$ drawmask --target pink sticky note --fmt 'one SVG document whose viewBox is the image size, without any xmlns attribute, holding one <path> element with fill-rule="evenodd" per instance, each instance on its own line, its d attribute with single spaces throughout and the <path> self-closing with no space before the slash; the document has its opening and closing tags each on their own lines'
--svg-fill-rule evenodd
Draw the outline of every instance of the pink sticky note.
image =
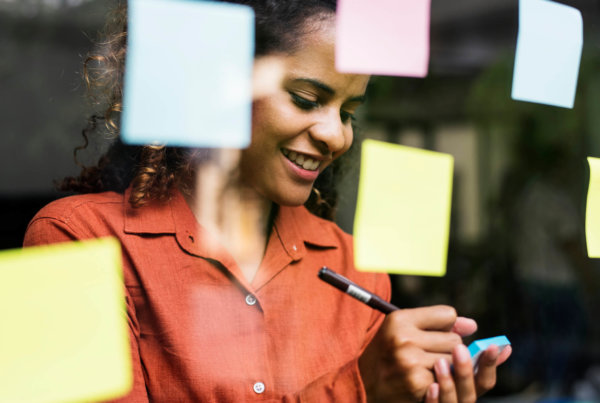
<svg viewBox="0 0 600 403">
<path fill-rule="evenodd" d="M 337 19 L 336 58 L 336 67 L 340 72 L 367 74 L 401 76 L 424 77 L 428 74 L 429 55 L 430 51 L 429 40 L 431 0 L 338 0 Z"/>
</svg>

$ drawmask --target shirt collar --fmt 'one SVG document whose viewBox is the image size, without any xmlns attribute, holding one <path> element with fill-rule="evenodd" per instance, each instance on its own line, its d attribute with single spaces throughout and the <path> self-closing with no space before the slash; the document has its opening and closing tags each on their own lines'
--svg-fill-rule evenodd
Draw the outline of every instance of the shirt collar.
<svg viewBox="0 0 600 403">
<path fill-rule="evenodd" d="M 174 234 L 185 249 L 194 254 L 204 255 L 201 244 L 194 242 L 194 234 L 204 231 L 198 226 L 195 218 L 184 197 L 179 190 L 175 188 L 167 201 L 154 201 L 146 206 L 139 208 L 133 208 L 129 202 L 131 190 L 129 187 L 124 194 L 123 205 L 125 218 L 124 229 L 125 233 L 136 234 Z M 305 253 L 305 244 L 326 248 L 337 248 L 337 238 L 331 222 L 313 215 L 303 206 L 294 207 L 280 206 L 274 224 L 274 228 L 284 248 L 293 260 L 299 260 Z M 209 235 L 204 233 L 200 237 Z"/>
<path fill-rule="evenodd" d="M 218 256 L 224 263 L 232 264 L 233 260 L 227 251 L 223 248 L 209 249 L 209 243 L 202 240 L 211 239 L 210 235 L 198 224 L 182 193 L 175 187 L 166 201 L 153 201 L 143 207 L 133 208 L 129 202 L 130 188 L 125 192 L 124 197 L 125 224 L 124 229 L 125 233 L 141 235 L 146 234 L 174 234 L 178 244 L 187 252 L 196 256 L 208 258 Z"/>
<path fill-rule="evenodd" d="M 185 201 L 179 191 L 172 191 L 170 198 L 166 201 L 153 201 L 142 207 L 133 207 L 129 202 L 131 191 L 129 187 L 125 192 L 123 197 L 124 221 L 124 232 L 132 234 L 174 234 L 176 231 L 173 203 L 178 204 L 180 197 L 185 204 Z"/>
<path fill-rule="evenodd" d="M 336 236 L 332 228 L 332 223 L 313 215 L 303 206 L 294 207 L 284 206 L 280 206 L 275 220 L 274 229 L 279 237 L 287 253 L 291 256 L 293 260 L 299 260 L 305 253 L 305 244 L 326 248 L 333 248 L 337 247 Z"/>
</svg>

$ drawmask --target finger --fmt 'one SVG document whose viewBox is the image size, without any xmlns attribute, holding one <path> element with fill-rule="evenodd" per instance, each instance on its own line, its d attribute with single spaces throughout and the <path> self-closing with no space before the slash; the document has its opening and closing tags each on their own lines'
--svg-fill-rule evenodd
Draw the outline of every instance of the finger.
<svg viewBox="0 0 600 403">
<path fill-rule="evenodd" d="M 285 76 L 285 60 L 280 56 L 274 56 L 263 56 L 255 58 L 254 62 L 252 88 L 252 95 L 254 100 L 264 98 L 277 92 Z"/>
<path fill-rule="evenodd" d="M 475 402 L 477 398 L 477 393 L 474 380 L 472 363 L 469 351 L 465 345 L 459 345 L 453 350 L 454 370 L 454 376 L 456 391 L 459 401 L 463 403 Z"/>
<path fill-rule="evenodd" d="M 439 401 L 439 384 L 435 383 L 432 383 L 428 388 L 424 403 L 438 403 Z"/>
<path fill-rule="evenodd" d="M 435 381 L 434 375 L 432 371 L 421 367 L 413 370 L 405 374 L 405 378 L 403 381 L 403 386 L 397 390 L 406 390 L 409 396 L 416 401 L 422 402 L 426 397 L 430 387 Z"/>
<path fill-rule="evenodd" d="M 393 354 L 388 355 L 387 359 L 394 364 L 400 373 L 405 373 L 413 370 L 419 368 L 425 369 L 429 372 L 433 369 L 434 365 L 438 360 L 443 359 L 448 362 L 452 361 L 452 354 L 430 353 L 426 352 L 421 348 L 413 344 L 407 344 L 395 350 Z"/>
<path fill-rule="evenodd" d="M 424 367 L 430 370 L 434 369 L 436 363 L 441 359 L 442 359 L 451 364 L 453 359 L 451 354 L 429 353 L 425 353 L 424 357 L 422 362 Z"/>
<path fill-rule="evenodd" d="M 232 172 L 238 169 L 242 153 L 240 149 L 227 148 L 225 149 L 218 149 L 215 159 L 223 173 L 231 176 Z"/>
<path fill-rule="evenodd" d="M 427 331 L 419 331 L 415 335 L 413 343 L 414 345 L 423 349 L 424 351 L 432 353 L 439 353 L 450 354 L 457 345 L 462 344 L 462 339 L 458 334 L 451 332 Z"/>
<path fill-rule="evenodd" d="M 496 383 L 496 372 L 499 356 L 499 348 L 495 345 L 491 345 L 482 353 L 479 359 L 478 372 L 476 376 L 477 394 L 480 395 L 486 392 L 494 387 Z"/>
<path fill-rule="evenodd" d="M 509 345 L 508 344 L 500 353 L 497 363 L 498 366 L 502 364 L 509 358 L 512 353 L 512 347 Z"/>
<path fill-rule="evenodd" d="M 399 326 L 404 326 L 408 323 L 411 323 L 419 329 L 428 330 L 442 330 L 449 331 L 456 321 L 457 316 L 456 311 L 453 307 L 442 305 L 435 306 L 398 310 L 387 316 L 392 316 L 398 325 Z"/>
<path fill-rule="evenodd" d="M 388 366 L 387 377 L 398 384 L 397 390 L 404 390 L 417 401 L 422 401 L 427 393 L 428 388 L 435 380 L 431 369 L 433 364 L 428 368 L 427 362 L 433 358 L 421 349 L 412 345 L 407 345 L 396 351 L 389 358 L 393 360 Z"/>
<path fill-rule="evenodd" d="M 453 326 L 452 331 L 463 337 L 469 336 L 476 332 L 478 327 L 476 322 L 472 319 L 464 317 L 458 317 L 455 322 Z"/>
<path fill-rule="evenodd" d="M 439 401 L 445 403 L 457 403 L 457 396 L 454 381 L 451 374 L 450 369 L 448 362 L 444 359 L 440 359 L 435 363 L 434 370 L 437 381 L 439 385 Z"/>
</svg>

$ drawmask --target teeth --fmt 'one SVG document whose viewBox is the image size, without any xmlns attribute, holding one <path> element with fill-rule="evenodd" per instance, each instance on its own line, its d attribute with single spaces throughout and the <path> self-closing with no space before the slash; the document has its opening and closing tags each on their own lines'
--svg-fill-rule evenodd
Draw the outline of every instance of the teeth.
<svg viewBox="0 0 600 403">
<path fill-rule="evenodd" d="M 305 155 L 297 153 L 293 151 L 290 151 L 286 149 L 282 149 L 283 154 L 297 165 L 307 170 L 311 170 L 311 171 L 315 170 L 319 167 L 320 163 L 318 160 L 315 160 Z"/>
</svg>

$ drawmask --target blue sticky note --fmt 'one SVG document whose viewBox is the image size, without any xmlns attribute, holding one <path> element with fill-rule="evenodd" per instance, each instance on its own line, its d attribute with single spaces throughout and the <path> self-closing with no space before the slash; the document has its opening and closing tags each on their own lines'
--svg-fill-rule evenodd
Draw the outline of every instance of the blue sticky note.
<svg viewBox="0 0 600 403">
<path fill-rule="evenodd" d="M 479 357 L 489 346 L 494 345 L 498 346 L 500 351 L 501 351 L 507 346 L 511 344 L 507 337 L 503 335 L 484 339 L 477 340 L 471 343 L 468 347 L 475 370 L 477 369 L 477 365 Z"/>
<path fill-rule="evenodd" d="M 172 146 L 242 148 L 249 145 L 251 137 L 252 74 L 254 52 L 254 13 L 250 7 L 234 4 L 188 0 L 130 0 L 128 4 L 128 48 L 126 58 L 121 136 L 124 142 L 132 144 L 164 144 Z"/>
<path fill-rule="evenodd" d="M 575 8 L 547 0 L 519 0 L 519 31 L 514 70 L 512 93 L 512 99 L 569 108 L 573 107 L 579 71 L 580 62 L 583 44 L 583 24 L 581 13 Z"/>
</svg>

